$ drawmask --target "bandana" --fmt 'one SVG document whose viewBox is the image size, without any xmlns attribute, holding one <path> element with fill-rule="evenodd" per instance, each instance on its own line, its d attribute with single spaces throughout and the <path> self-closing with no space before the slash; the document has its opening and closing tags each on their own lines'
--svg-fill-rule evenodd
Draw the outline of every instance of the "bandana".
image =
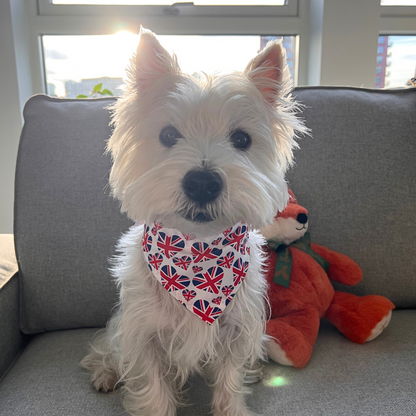
<svg viewBox="0 0 416 416">
<path fill-rule="evenodd" d="M 198 240 L 192 235 L 185 235 L 177 230 L 164 227 L 162 223 L 156 222 L 149 226 L 145 224 L 142 242 L 143 253 L 149 268 L 162 287 L 166 290 L 188 310 L 210 325 L 219 317 L 239 289 L 246 275 L 249 265 L 250 249 L 247 245 L 249 234 L 247 227 L 244 223 L 240 222 L 213 238 Z"/>
</svg>

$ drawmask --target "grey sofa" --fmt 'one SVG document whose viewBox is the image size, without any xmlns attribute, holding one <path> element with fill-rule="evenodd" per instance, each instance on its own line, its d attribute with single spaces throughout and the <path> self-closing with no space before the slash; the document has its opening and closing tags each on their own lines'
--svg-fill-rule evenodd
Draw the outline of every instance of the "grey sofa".
<svg viewBox="0 0 416 416">
<path fill-rule="evenodd" d="M 253 387 L 253 393 L 248 399 L 253 410 L 266 416 L 284 415 L 321 416 L 348 415 L 416 416 L 416 90 L 379 91 L 350 88 L 297 88 L 294 93 L 305 106 L 304 116 L 315 137 L 300 140 L 301 150 L 296 152 L 296 166 L 289 172 L 289 181 L 300 203 L 309 209 L 311 240 L 352 257 L 364 270 L 364 281 L 354 288 L 336 287 L 358 294 L 379 294 L 387 297 L 397 305 L 390 325 L 379 338 L 365 345 L 351 343 L 328 323 L 323 321 L 312 359 L 305 369 L 298 370 L 271 363 L 266 363 L 264 379 Z M 13 263 L 12 238 L 3 237 L 0 301 L 0 416 L 110 416 L 123 414 L 119 390 L 105 395 L 95 392 L 79 364 L 96 329 L 105 325 L 117 298 L 116 288 L 107 270 L 117 239 L 130 225 L 130 221 L 119 213 L 117 203 L 110 198 L 106 187 L 110 161 L 102 152 L 110 134 L 109 117 L 106 107 L 113 99 L 81 100 L 59 100 L 40 95 L 29 99 L 24 111 L 25 122 L 17 160 L 14 236 L 18 267 Z M 178 411 L 179 416 L 209 415 L 210 392 L 200 377 L 189 380 L 189 406 Z"/>
</svg>

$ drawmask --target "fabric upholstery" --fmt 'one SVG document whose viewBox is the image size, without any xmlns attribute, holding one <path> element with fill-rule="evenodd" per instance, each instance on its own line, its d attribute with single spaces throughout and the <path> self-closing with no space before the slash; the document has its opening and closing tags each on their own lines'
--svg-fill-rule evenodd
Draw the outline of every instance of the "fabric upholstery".
<svg viewBox="0 0 416 416">
<path fill-rule="evenodd" d="M 19 329 L 19 286 L 18 275 L 14 274 L 12 278 L 1 288 L 0 293 L 0 381 L 1 379 L 18 354 L 22 346 L 23 340 L 22 335 Z"/>
<path fill-rule="evenodd" d="M 305 369 L 298 370 L 271 363 L 266 365 L 264 379 L 253 386 L 253 394 L 247 399 L 251 408 L 264 416 L 284 415 L 289 416 L 387 416 L 398 415 L 405 416 L 414 414 L 416 402 L 414 374 L 416 374 L 416 334 L 415 330 L 416 310 L 410 311 L 395 311 L 390 325 L 380 337 L 368 344 L 360 345 L 350 342 L 328 323 L 323 323 L 311 361 Z M 80 329 L 55 332 L 37 335 L 28 346 L 12 370 L 0 385 L 0 415 L 5 416 L 115 416 L 124 414 L 119 390 L 108 394 L 96 393 L 89 381 L 89 376 L 77 365 L 87 351 L 87 346 L 95 329 Z M 200 377 L 193 377 L 187 387 L 191 387 L 188 396 L 191 406 L 178 410 L 178 416 L 208 416 L 211 392 Z"/>
<path fill-rule="evenodd" d="M 289 174 L 289 182 L 300 204 L 309 210 L 311 241 L 349 256 L 360 265 L 364 273 L 363 282 L 349 291 L 359 295 L 376 294 L 387 296 L 397 307 L 404 308 L 416 307 L 416 220 L 416 134 L 414 116 L 416 105 L 416 89 L 383 91 L 352 88 L 322 87 L 296 88 L 295 94 L 300 102 L 305 105 L 303 115 L 313 137 L 300 140 L 300 150 L 295 152 L 296 164 Z"/>
<path fill-rule="evenodd" d="M 121 233 L 128 228 L 130 222 L 119 213 L 118 205 L 109 195 L 107 184 L 110 161 L 108 156 L 103 156 L 105 143 L 110 135 L 108 106 L 115 99 L 79 100 L 62 100 L 39 95 L 29 100 L 24 111 L 25 123 L 18 156 L 16 181 L 15 230 L 17 255 L 19 260 L 22 304 L 21 327 L 27 334 L 51 330 L 104 325 L 116 301 L 116 288 L 108 271 L 108 260 Z M 298 88 L 295 93 L 305 106 L 304 116 L 315 137 L 300 140 L 301 150 L 296 152 L 296 168 L 290 172 L 289 181 L 300 203 L 309 210 L 312 241 L 351 256 L 364 269 L 364 281 L 351 291 L 359 294 L 379 294 L 389 297 L 399 308 L 416 307 L 416 258 L 413 254 L 416 248 L 416 223 L 413 216 L 416 211 L 416 153 L 414 123 L 414 110 L 416 103 L 416 90 L 380 91 L 350 88 L 318 88 Z"/>
<path fill-rule="evenodd" d="M 20 276 L 22 295 L 22 331 L 29 333 L 65 328 L 104 325 L 116 301 L 116 289 L 108 270 L 108 260 L 114 253 L 114 247 L 122 232 L 128 228 L 129 221 L 119 213 L 118 205 L 109 195 L 107 187 L 110 158 L 104 155 L 105 144 L 110 135 L 109 112 L 106 108 L 113 101 L 108 99 L 86 100 L 61 100 L 39 95 L 31 98 L 27 103 L 24 110 L 25 125 L 22 133 L 17 164 L 16 183 L 15 226 L 16 251 L 20 266 Z"/>
</svg>

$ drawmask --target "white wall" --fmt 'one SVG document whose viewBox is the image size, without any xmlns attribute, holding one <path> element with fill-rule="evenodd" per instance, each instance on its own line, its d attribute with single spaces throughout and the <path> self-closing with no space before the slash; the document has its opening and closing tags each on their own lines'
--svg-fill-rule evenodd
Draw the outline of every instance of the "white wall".
<svg viewBox="0 0 416 416">
<path fill-rule="evenodd" d="M 14 173 L 18 144 L 22 122 L 20 107 L 20 99 L 17 75 L 15 49 L 10 4 L 8 0 L 2 0 L 0 3 L 0 92 L 1 96 L 0 103 L 0 233 L 12 233 L 13 215 L 14 183 Z"/>
</svg>

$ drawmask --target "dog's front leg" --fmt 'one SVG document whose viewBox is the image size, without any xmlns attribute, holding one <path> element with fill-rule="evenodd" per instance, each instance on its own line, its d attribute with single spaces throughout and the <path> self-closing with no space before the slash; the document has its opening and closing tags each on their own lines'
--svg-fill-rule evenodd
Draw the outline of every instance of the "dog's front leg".
<svg viewBox="0 0 416 416">
<path fill-rule="evenodd" d="M 255 414 L 248 410 L 245 403 L 245 396 L 250 390 L 243 386 L 244 380 L 245 360 L 238 356 L 237 348 L 233 348 L 233 353 L 225 352 L 222 358 L 214 362 L 210 367 L 210 372 L 211 386 L 213 389 L 213 399 L 212 406 L 214 416 L 255 416 Z M 235 343 L 240 342 L 235 340 Z"/>
<path fill-rule="evenodd" d="M 153 339 L 144 346 L 132 370 L 126 375 L 125 382 L 123 389 L 125 394 L 124 403 L 126 409 L 129 414 L 133 416 L 176 416 L 177 399 L 174 392 L 173 385 L 169 380 L 169 376 L 157 341 Z"/>
</svg>

